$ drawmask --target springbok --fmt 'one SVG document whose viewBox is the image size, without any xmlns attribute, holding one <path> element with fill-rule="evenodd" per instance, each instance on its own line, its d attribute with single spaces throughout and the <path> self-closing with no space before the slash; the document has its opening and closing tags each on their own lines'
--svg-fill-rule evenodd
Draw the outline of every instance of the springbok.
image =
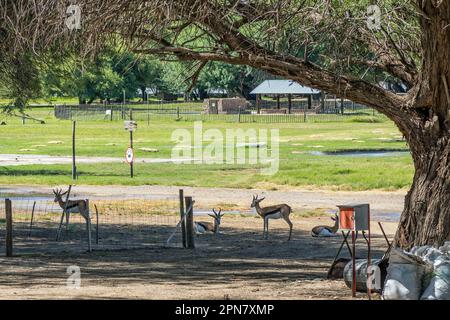
<svg viewBox="0 0 450 320">
<path fill-rule="evenodd" d="M 213 232 L 216 236 L 219 232 L 221 222 L 221 218 L 225 215 L 221 214 L 222 210 L 223 209 L 219 209 L 219 212 L 216 212 L 214 208 L 212 210 L 214 214 L 207 214 L 214 219 L 214 223 L 208 222 L 201 222 L 203 221 L 195 222 L 194 225 L 196 234 L 203 234 L 207 232 Z"/>
<path fill-rule="evenodd" d="M 338 231 L 339 227 L 339 221 L 338 216 L 336 213 L 335 216 L 330 218 L 334 221 L 334 225 L 332 227 L 323 225 L 315 226 L 311 231 L 311 236 L 316 237 L 329 237 L 336 236 L 336 232 Z"/>
<path fill-rule="evenodd" d="M 67 194 L 68 191 L 67 191 L 63 193 L 61 188 L 60 190 L 57 189 L 52 191 L 55 195 L 54 203 L 55 202 L 57 202 L 62 209 L 65 210 L 66 218 L 66 228 L 69 225 L 70 213 L 80 213 L 80 214 L 86 221 L 86 222 L 90 219 L 89 214 L 89 209 L 85 200 L 68 200 L 67 203 L 67 207 L 65 201 L 63 201 L 62 196 L 66 194 Z"/>
<path fill-rule="evenodd" d="M 265 197 L 258 199 L 258 195 L 253 196 L 253 200 L 250 208 L 255 208 L 257 213 L 264 219 L 263 239 L 268 239 L 269 231 L 269 219 L 278 219 L 283 218 L 288 224 L 290 228 L 288 242 L 291 238 L 293 225 L 289 218 L 290 213 L 292 212 L 292 208 L 286 204 L 282 204 L 261 208 L 259 203 L 265 199 Z"/>
</svg>

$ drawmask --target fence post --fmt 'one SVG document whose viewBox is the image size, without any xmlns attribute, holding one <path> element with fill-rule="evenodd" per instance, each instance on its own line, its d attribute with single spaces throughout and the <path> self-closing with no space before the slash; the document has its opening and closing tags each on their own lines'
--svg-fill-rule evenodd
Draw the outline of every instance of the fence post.
<svg viewBox="0 0 450 320">
<path fill-rule="evenodd" d="M 31 237 L 32 233 L 33 224 L 34 218 L 34 214 L 36 205 L 36 201 L 34 201 L 32 209 L 32 211 L 30 223 L 29 232 L 28 237 Z"/>
<path fill-rule="evenodd" d="M 185 197 L 185 205 L 188 211 L 186 213 L 186 240 L 187 248 L 191 249 L 195 248 L 194 229 L 193 208 L 193 202 L 192 197 Z"/>
<path fill-rule="evenodd" d="M 185 216 L 184 203 L 184 193 L 183 189 L 180 189 L 179 191 L 180 211 L 181 226 L 182 236 L 182 244 L 185 249 L 187 247 L 186 238 L 186 221 L 184 217 Z"/>
<path fill-rule="evenodd" d="M 307 118 L 306 111 L 306 107 L 304 110 L 304 123 L 306 123 Z"/>
<path fill-rule="evenodd" d="M 238 123 L 242 122 L 241 121 L 241 108 L 239 105 L 238 112 Z"/>
<path fill-rule="evenodd" d="M 73 121 L 72 124 L 72 180 L 76 180 L 77 178 L 76 156 L 76 121 Z"/>
<path fill-rule="evenodd" d="M 87 226 L 87 231 L 88 239 L 87 237 L 88 243 L 88 252 L 90 252 L 92 251 L 91 240 L 91 217 L 89 207 L 89 201 L 88 199 L 84 200 L 86 201 L 87 215 L 87 219 L 86 224 L 87 222 L 86 228 Z"/>
<path fill-rule="evenodd" d="M 94 205 L 96 213 L 96 243 L 98 246 L 99 242 L 99 216 L 98 209 L 95 203 Z"/>
<path fill-rule="evenodd" d="M 10 199 L 5 199 L 5 207 L 6 227 L 6 257 L 12 257 L 13 255 L 13 227 L 12 208 L 12 204 Z"/>
</svg>

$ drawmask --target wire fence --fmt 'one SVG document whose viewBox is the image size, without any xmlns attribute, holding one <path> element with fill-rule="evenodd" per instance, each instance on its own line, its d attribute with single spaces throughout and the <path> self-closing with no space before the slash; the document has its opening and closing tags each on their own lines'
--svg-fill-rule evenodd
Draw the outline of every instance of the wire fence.
<svg viewBox="0 0 450 320">
<path fill-rule="evenodd" d="M 55 118 L 80 121 L 87 120 L 109 121 L 128 120 L 145 121 L 149 122 L 157 120 L 198 121 L 217 121 L 251 123 L 270 123 L 297 122 L 301 123 L 314 122 L 344 121 L 358 117 L 384 117 L 374 110 L 363 105 L 356 104 L 350 101 L 338 102 L 329 98 L 321 104 L 315 103 L 309 106 L 307 101 L 292 101 L 290 112 L 287 108 L 276 109 L 276 102 L 268 100 L 260 101 L 257 109 L 256 102 L 250 102 L 249 106 L 233 110 L 226 113 L 210 113 L 205 111 L 205 107 L 198 103 L 177 104 L 171 103 L 164 104 L 120 105 L 63 105 L 55 106 Z"/>
<path fill-rule="evenodd" d="M 91 242 L 93 250 L 112 250 L 167 246 L 166 241 L 175 231 L 174 238 L 170 241 L 170 246 L 182 247 L 181 230 L 175 227 L 180 219 L 178 202 L 174 200 L 159 201 L 139 199 L 113 200 L 107 199 L 90 199 L 89 204 L 89 210 L 91 218 Z M 88 231 L 85 219 L 78 213 L 71 213 L 68 225 L 65 215 L 61 220 L 63 209 L 51 199 L 30 199 L 12 198 L 14 255 L 58 253 L 80 253 L 88 250 Z M 3 198 L 0 202 L 0 256 L 5 254 L 6 218 L 5 213 L 5 202 Z M 56 238 L 62 221 L 59 239 Z"/>
</svg>

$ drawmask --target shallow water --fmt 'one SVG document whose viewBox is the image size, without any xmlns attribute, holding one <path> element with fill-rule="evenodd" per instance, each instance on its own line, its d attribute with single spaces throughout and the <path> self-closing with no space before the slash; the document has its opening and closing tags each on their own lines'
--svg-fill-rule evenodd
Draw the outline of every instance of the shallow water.
<svg viewBox="0 0 450 320">
<path fill-rule="evenodd" d="M 401 156 L 408 155 L 410 151 L 392 150 L 373 150 L 375 151 L 367 150 L 362 150 L 360 151 L 344 151 L 330 152 L 314 151 L 308 152 L 312 155 L 319 156 L 337 156 L 358 157 L 380 157 Z"/>
</svg>

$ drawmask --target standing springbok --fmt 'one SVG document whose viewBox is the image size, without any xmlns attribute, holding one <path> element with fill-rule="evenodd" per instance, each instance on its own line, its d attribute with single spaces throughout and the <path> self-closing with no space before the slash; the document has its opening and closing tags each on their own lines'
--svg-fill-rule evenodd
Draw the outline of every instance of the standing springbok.
<svg viewBox="0 0 450 320">
<path fill-rule="evenodd" d="M 207 232 L 211 232 L 215 234 L 216 236 L 219 232 L 220 225 L 221 223 L 221 219 L 224 215 L 225 214 L 221 214 L 222 210 L 223 209 L 219 209 L 219 212 L 216 212 L 214 208 L 212 210 L 214 214 L 207 214 L 214 219 L 214 223 L 208 222 L 201 222 L 203 221 L 195 222 L 194 225 L 196 234 L 203 234 Z"/>
<path fill-rule="evenodd" d="M 339 221 L 338 216 L 336 213 L 335 216 L 330 218 L 334 221 L 334 225 L 332 227 L 323 225 L 316 226 L 312 229 L 311 234 L 311 236 L 316 237 L 329 237 L 336 236 L 336 232 L 338 231 L 339 227 Z"/>
<path fill-rule="evenodd" d="M 64 210 L 65 210 L 66 220 L 66 228 L 69 225 L 70 213 L 80 213 L 80 214 L 86 221 L 87 223 L 90 218 L 89 215 L 89 209 L 85 200 L 68 200 L 66 206 L 66 203 L 62 198 L 63 195 L 67 194 L 68 191 L 67 191 L 63 193 L 61 188 L 60 190 L 57 189 L 52 191 L 55 195 L 55 197 L 54 202 L 58 202 L 59 206 Z"/>
<path fill-rule="evenodd" d="M 288 224 L 290 228 L 288 242 L 291 238 L 293 225 L 289 218 L 290 213 L 292 212 L 292 208 L 286 204 L 282 204 L 261 208 L 259 203 L 265 199 L 265 197 L 258 199 L 258 195 L 253 196 L 253 200 L 251 206 L 251 207 L 256 209 L 256 212 L 264 219 L 264 223 L 263 238 L 268 240 L 269 228 L 269 219 L 278 219 L 283 218 Z"/>
</svg>

